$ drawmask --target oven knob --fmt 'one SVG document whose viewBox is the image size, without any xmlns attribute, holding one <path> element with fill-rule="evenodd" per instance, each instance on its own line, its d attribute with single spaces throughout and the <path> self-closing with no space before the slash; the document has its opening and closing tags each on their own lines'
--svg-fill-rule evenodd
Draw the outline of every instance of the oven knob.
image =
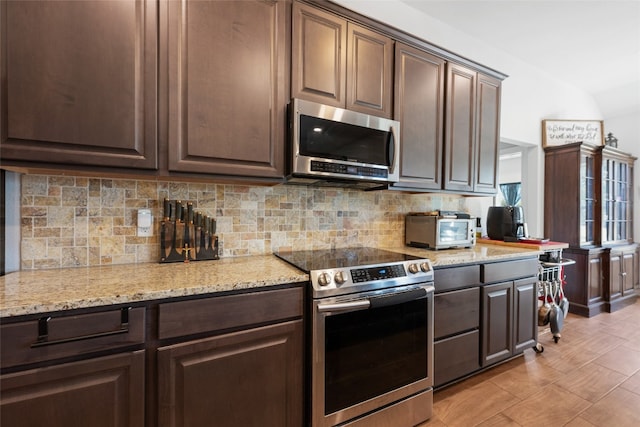
<svg viewBox="0 0 640 427">
<path fill-rule="evenodd" d="M 419 268 L 417 264 L 410 264 L 408 268 L 410 273 L 415 274 L 419 272 Z"/>
<path fill-rule="evenodd" d="M 334 279 L 336 283 L 336 284 L 341 285 L 345 283 L 346 281 L 345 276 L 344 278 L 343 272 L 339 271 L 335 274 Z"/>
<path fill-rule="evenodd" d="M 331 282 L 331 277 L 328 273 L 324 272 L 326 273 L 321 273 L 318 277 L 318 282 L 320 286 L 326 286 L 330 284 Z"/>
<path fill-rule="evenodd" d="M 423 272 L 429 272 L 431 269 L 430 263 L 424 262 L 420 264 L 420 268 L 422 271 Z"/>
</svg>

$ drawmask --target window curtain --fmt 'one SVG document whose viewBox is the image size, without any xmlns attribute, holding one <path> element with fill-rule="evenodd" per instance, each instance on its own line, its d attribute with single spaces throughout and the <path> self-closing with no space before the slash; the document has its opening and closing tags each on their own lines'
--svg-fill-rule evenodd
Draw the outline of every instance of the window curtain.
<svg viewBox="0 0 640 427">
<path fill-rule="evenodd" d="M 510 183 L 500 184 L 500 189 L 504 199 L 507 206 L 516 206 L 520 205 L 521 199 L 521 183 L 520 182 L 516 183 Z"/>
</svg>

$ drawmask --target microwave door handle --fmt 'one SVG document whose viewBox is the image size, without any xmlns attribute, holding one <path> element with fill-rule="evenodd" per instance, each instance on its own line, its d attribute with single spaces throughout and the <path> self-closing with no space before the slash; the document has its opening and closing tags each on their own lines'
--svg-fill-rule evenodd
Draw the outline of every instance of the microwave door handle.
<svg viewBox="0 0 640 427">
<path fill-rule="evenodd" d="M 396 132 L 395 127 L 392 126 L 390 129 L 390 136 L 389 151 L 388 153 L 390 162 L 390 172 L 393 172 L 395 169 L 397 157 L 396 153 L 398 145 L 396 143 L 397 138 L 396 137 Z"/>
</svg>

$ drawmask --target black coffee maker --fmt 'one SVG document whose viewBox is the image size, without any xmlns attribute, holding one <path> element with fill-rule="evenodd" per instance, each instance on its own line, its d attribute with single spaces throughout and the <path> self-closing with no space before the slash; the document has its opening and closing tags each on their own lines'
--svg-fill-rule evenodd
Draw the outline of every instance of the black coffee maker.
<svg viewBox="0 0 640 427">
<path fill-rule="evenodd" d="M 489 208 L 487 216 L 487 234 L 490 239 L 495 240 L 499 240 L 513 242 L 525 237 L 525 225 L 523 208 L 520 206 L 493 206 Z"/>
</svg>

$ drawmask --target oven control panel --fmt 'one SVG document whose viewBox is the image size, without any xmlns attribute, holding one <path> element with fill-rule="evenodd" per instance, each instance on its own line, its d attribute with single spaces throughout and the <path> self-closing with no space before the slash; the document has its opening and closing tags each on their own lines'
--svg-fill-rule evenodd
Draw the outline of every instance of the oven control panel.
<svg viewBox="0 0 640 427">
<path fill-rule="evenodd" d="M 434 276 L 433 269 L 428 259 L 415 260 L 390 264 L 317 270 L 309 272 L 315 298 L 365 291 L 432 281 Z"/>
<path fill-rule="evenodd" d="M 375 280 L 381 280 L 406 276 L 407 274 L 403 265 L 391 265 L 389 266 L 385 266 L 369 268 L 353 269 L 351 271 L 352 282 L 356 283 L 367 282 Z"/>
</svg>

